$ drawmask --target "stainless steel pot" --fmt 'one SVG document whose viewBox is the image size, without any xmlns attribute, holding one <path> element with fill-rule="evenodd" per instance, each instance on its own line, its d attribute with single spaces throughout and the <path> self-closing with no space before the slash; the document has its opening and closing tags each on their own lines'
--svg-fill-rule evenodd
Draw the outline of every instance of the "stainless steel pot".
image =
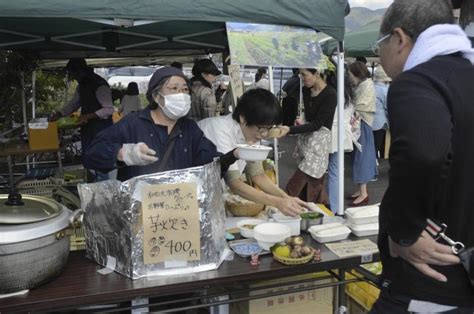
<svg viewBox="0 0 474 314">
<path fill-rule="evenodd" d="M 59 275 L 65 266 L 68 258 L 70 242 L 68 229 L 72 227 L 80 212 L 74 215 L 70 210 L 55 201 L 42 197 L 26 195 L 14 204 L 6 205 L 8 197 L 7 195 L 0 195 L 0 294 L 9 293 L 32 288 L 47 282 Z"/>
</svg>

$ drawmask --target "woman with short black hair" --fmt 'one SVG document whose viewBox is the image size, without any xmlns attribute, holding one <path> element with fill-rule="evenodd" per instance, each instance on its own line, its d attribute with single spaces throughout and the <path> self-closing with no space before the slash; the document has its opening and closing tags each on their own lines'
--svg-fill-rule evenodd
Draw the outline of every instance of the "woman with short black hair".
<svg viewBox="0 0 474 314">
<path fill-rule="evenodd" d="M 119 113 L 120 113 L 124 116 L 128 115 L 129 113 L 138 111 L 142 109 L 142 108 L 139 97 L 139 93 L 138 84 L 135 82 L 130 82 L 121 101 L 121 104 L 119 109 Z"/>
<path fill-rule="evenodd" d="M 207 137 L 216 145 L 218 151 L 224 154 L 235 149 L 238 144 L 251 144 L 259 142 L 267 137 L 271 129 L 281 122 L 281 109 L 277 99 L 272 93 L 264 89 L 252 89 L 243 94 L 239 100 L 234 112 L 228 115 L 205 119 L 197 123 Z M 233 193 L 253 202 L 272 206 L 279 209 L 284 215 L 297 216 L 307 204 L 299 199 L 291 197 L 270 180 L 263 169 L 262 162 L 255 162 L 239 160 L 232 164 L 224 175 L 225 182 Z M 244 182 L 243 173 L 257 186 L 261 189 L 260 191 Z"/>
</svg>

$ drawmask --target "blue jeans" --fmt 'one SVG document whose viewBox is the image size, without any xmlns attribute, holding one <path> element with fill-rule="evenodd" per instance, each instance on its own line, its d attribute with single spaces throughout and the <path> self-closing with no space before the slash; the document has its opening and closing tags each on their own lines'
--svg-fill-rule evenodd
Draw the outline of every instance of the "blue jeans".
<svg viewBox="0 0 474 314">
<path fill-rule="evenodd" d="M 337 156 L 337 152 L 329 154 L 328 175 L 328 184 L 329 204 L 332 212 L 337 213 L 339 207 L 338 200 L 338 171 Z"/>
</svg>

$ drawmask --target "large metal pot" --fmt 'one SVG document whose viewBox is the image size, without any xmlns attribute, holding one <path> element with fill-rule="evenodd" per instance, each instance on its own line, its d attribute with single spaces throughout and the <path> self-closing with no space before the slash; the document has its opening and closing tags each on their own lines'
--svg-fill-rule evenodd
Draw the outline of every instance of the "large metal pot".
<svg viewBox="0 0 474 314">
<path fill-rule="evenodd" d="M 53 200 L 41 197 L 28 195 L 15 199 L 13 203 L 9 201 L 7 195 L 0 195 L 0 294 L 9 293 L 32 288 L 47 282 L 59 275 L 65 266 L 68 258 L 70 242 L 68 229 L 74 224 L 75 215 L 67 208 Z"/>
</svg>

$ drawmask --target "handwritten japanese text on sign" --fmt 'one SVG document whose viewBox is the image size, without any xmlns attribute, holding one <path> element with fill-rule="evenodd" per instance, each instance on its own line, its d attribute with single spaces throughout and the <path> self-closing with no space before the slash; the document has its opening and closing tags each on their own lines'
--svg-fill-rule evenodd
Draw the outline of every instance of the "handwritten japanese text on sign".
<svg viewBox="0 0 474 314">
<path fill-rule="evenodd" d="M 144 264 L 153 264 L 168 261 L 187 261 L 200 260 L 200 229 L 199 212 L 197 196 L 197 188 L 195 183 L 182 183 L 178 184 L 172 184 L 150 185 L 144 187 L 142 198 L 142 220 L 144 228 Z"/>
<path fill-rule="evenodd" d="M 330 243 L 326 245 L 331 251 L 339 257 L 344 258 L 342 257 L 356 256 L 361 255 L 374 254 L 378 252 L 378 248 L 377 245 L 368 239 L 363 240 L 351 241 L 336 243 Z"/>
</svg>

